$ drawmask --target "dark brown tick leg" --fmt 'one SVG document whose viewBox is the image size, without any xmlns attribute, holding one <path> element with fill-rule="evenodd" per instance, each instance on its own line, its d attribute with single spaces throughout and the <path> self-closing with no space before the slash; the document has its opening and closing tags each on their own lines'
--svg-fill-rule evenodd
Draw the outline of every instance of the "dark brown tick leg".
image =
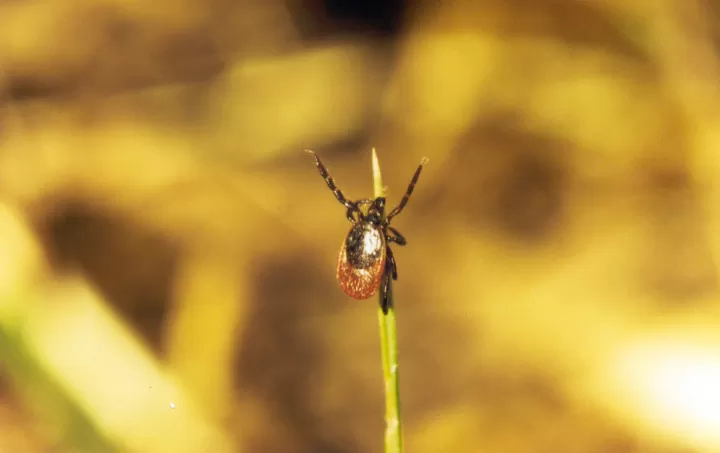
<svg viewBox="0 0 720 453">
<path fill-rule="evenodd" d="M 313 151 L 309 150 L 304 150 L 314 157 L 319 172 L 325 181 L 328 186 L 339 201 L 349 209 L 357 209 L 357 205 L 354 203 L 346 199 L 342 192 L 336 185 L 333 179 L 329 174 L 326 168 L 320 159 Z"/>
<path fill-rule="evenodd" d="M 407 244 L 406 240 L 397 230 L 393 228 L 388 226 L 387 229 L 391 232 L 392 232 L 394 236 L 387 235 L 387 241 L 396 243 L 400 246 L 403 246 Z"/>
<path fill-rule="evenodd" d="M 361 211 L 356 207 L 358 206 L 352 206 L 354 207 L 349 207 L 346 212 L 346 216 L 349 221 L 353 224 L 356 224 L 358 220 L 363 220 L 362 219 L 363 217 Z M 358 219 L 354 217 L 353 213 L 357 213 L 358 217 Z"/>
<path fill-rule="evenodd" d="M 347 211 L 346 216 L 349 221 L 354 224 L 364 219 L 364 216 L 358 206 L 367 205 L 373 203 L 373 200 L 367 199 L 364 199 L 353 202 L 354 207 L 349 207 Z M 353 213 L 357 213 L 358 218 L 356 219 L 353 215 Z"/>
<path fill-rule="evenodd" d="M 397 268 L 396 263 L 392 251 L 388 246 L 387 248 L 387 256 L 386 261 L 387 259 L 388 264 L 387 266 L 389 271 L 391 271 L 393 280 L 397 280 Z"/>
<path fill-rule="evenodd" d="M 394 256 L 389 246 L 386 251 L 387 255 L 381 290 L 382 298 L 381 307 L 386 316 L 390 307 L 389 305 L 390 279 L 397 280 L 397 271 Z"/>
<path fill-rule="evenodd" d="M 390 282 L 390 276 L 388 272 L 387 266 L 386 264 L 386 269 L 384 273 L 383 280 L 383 285 L 381 289 L 382 293 L 381 307 L 385 315 L 388 315 L 389 305 L 388 298 Z"/>
<path fill-rule="evenodd" d="M 411 181 L 403 198 L 397 207 L 396 207 L 388 214 L 386 219 L 389 224 L 391 218 L 399 214 L 403 209 L 407 203 L 412 193 L 419 178 L 423 165 L 427 163 L 427 158 L 423 158 L 420 164 L 416 170 Z"/>
</svg>

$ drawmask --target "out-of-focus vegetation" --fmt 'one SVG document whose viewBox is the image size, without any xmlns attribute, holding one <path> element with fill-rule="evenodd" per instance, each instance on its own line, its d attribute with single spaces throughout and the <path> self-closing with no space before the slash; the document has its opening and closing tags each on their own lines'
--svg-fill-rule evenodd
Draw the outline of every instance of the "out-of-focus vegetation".
<svg viewBox="0 0 720 453">
<path fill-rule="evenodd" d="M 0 3 L 0 452 L 365 452 L 382 450 L 383 397 L 375 303 L 348 300 L 334 282 L 335 258 L 349 224 L 302 148 L 317 150 L 349 198 L 365 198 L 372 190 L 369 149 L 378 147 L 391 202 L 398 201 L 422 155 L 431 158 L 409 206 L 394 224 L 408 239 L 408 247 L 396 249 L 400 277 L 396 285 L 405 443 L 410 452 L 720 452 L 720 203 L 718 49 L 720 6 L 708 0 L 544 0 L 416 2 L 260 1 L 25 1 Z"/>
</svg>

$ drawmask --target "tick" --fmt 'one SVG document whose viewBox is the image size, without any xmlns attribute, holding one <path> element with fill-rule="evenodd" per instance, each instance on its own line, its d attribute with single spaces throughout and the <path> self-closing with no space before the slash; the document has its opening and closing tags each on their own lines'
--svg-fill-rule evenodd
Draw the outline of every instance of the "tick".
<svg viewBox="0 0 720 453">
<path fill-rule="evenodd" d="M 397 266 L 389 243 L 395 243 L 400 246 L 406 246 L 406 239 L 394 228 L 390 224 L 393 218 L 402 212 L 408 201 L 419 178 L 423 165 L 427 163 L 427 158 L 423 159 L 414 174 L 405 194 L 399 204 L 385 216 L 386 199 L 382 197 L 372 199 L 348 200 L 337 186 L 320 159 L 313 151 L 305 150 L 313 156 L 320 174 L 339 202 L 345 206 L 347 218 L 352 225 L 343 243 L 338 257 L 337 276 L 341 289 L 349 296 L 358 300 L 368 299 L 380 289 L 382 310 L 387 315 L 390 278 L 397 280 Z M 365 212 L 361 211 L 361 206 L 368 206 Z"/>
</svg>

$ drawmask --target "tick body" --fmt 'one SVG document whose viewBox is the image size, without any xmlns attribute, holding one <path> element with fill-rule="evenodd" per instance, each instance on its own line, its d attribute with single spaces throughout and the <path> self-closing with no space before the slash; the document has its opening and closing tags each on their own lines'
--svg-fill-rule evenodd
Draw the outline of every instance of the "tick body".
<svg viewBox="0 0 720 453">
<path fill-rule="evenodd" d="M 397 268 L 389 243 L 395 243 L 401 246 L 406 245 L 406 241 L 400 233 L 389 225 L 391 220 L 403 210 L 412 193 L 426 159 L 421 162 L 416 171 L 401 202 L 389 214 L 385 215 L 386 198 L 365 199 L 354 201 L 348 200 L 337 186 L 318 156 L 312 151 L 307 150 L 315 159 L 317 168 L 328 186 L 338 200 L 346 209 L 346 217 L 352 225 L 343 243 L 338 257 L 337 276 L 341 289 L 350 297 L 360 300 L 366 299 L 381 291 L 381 304 L 384 314 L 388 311 L 388 295 L 390 279 L 397 280 Z M 360 208 L 367 205 L 365 212 Z"/>
<path fill-rule="evenodd" d="M 353 225 L 341 247 L 337 269 L 337 278 L 343 291 L 348 295 L 358 300 L 367 299 L 376 293 L 380 285 L 385 270 L 387 245 L 382 229 L 367 221 L 360 221 Z"/>
</svg>

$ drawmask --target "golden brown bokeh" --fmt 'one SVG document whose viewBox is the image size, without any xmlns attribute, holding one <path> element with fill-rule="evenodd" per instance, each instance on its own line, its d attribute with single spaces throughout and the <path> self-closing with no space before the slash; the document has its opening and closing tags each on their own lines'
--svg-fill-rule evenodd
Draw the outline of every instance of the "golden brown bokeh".
<svg viewBox="0 0 720 453">
<path fill-rule="evenodd" d="M 409 243 L 394 249 L 400 278 L 393 287 L 398 316 L 402 407 L 408 452 L 720 452 L 720 155 L 719 67 L 720 7 L 712 0 L 466 0 L 442 2 L 239 1 L 0 1 L 0 452 L 257 453 L 382 451 L 383 397 L 375 302 L 348 299 L 334 279 L 337 254 L 348 225 L 341 207 L 321 180 L 305 147 L 318 152 L 347 197 L 366 198 L 372 192 L 370 148 L 377 147 L 391 206 L 399 200 L 418 161 L 430 157 L 411 201 L 394 223 Z"/>
</svg>

